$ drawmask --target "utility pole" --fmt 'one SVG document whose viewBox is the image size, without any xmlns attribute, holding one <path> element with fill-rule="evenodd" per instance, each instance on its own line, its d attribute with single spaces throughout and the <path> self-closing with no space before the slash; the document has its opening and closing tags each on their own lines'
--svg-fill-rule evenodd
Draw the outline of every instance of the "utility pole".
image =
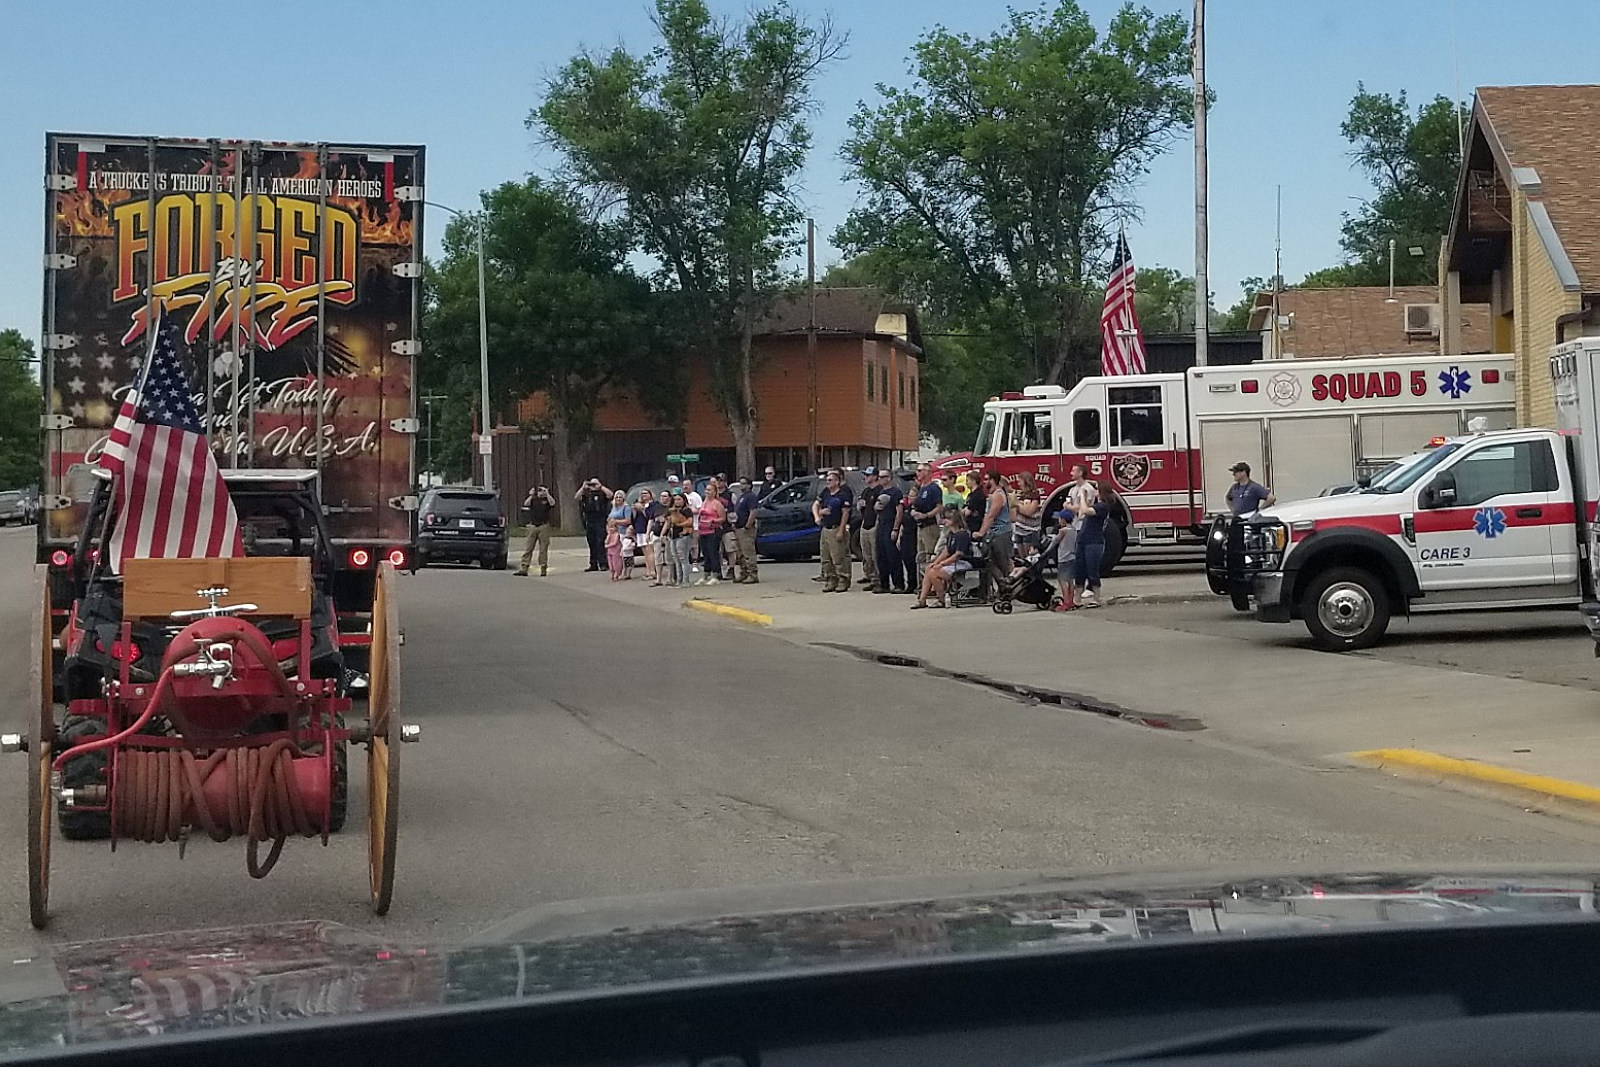
<svg viewBox="0 0 1600 1067">
<path fill-rule="evenodd" d="M 1274 274 L 1272 280 L 1272 292 L 1271 313 L 1272 347 L 1271 358 L 1278 358 L 1280 354 L 1280 333 L 1278 324 L 1279 308 L 1279 297 L 1282 290 L 1281 280 L 1282 276 L 1281 258 L 1282 248 L 1282 224 L 1281 197 L 1282 187 L 1280 183 L 1276 188 L 1276 217 Z"/>
<path fill-rule="evenodd" d="M 1209 303 L 1208 268 L 1208 218 L 1207 195 L 1208 173 L 1206 139 L 1207 101 L 1205 77 L 1205 0 L 1195 0 L 1193 55 L 1195 150 L 1195 289 L 1196 309 L 1195 332 L 1195 366 L 1205 367 L 1208 363 Z"/>
<path fill-rule="evenodd" d="M 494 487 L 492 464 L 492 424 L 490 414 L 484 249 L 484 229 L 486 221 L 485 213 L 480 212 L 476 218 L 479 302 L 480 384 L 481 432 L 480 447 L 483 469 L 483 488 L 491 491 Z"/>
<path fill-rule="evenodd" d="M 815 227 L 813 219 L 807 219 L 807 261 L 808 307 L 807 341 L 808 375 L 808 473 L 815 473 L 819 467 L 818 450 L 818 372 L 815 262 Z"/>
</svg>

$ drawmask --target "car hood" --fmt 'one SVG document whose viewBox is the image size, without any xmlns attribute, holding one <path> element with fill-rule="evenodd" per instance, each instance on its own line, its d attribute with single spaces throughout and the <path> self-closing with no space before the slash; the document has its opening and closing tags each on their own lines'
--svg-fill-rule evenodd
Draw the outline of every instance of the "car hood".
<svg viewBox="0 0 1600 1067">
<path fill-rule="evenodd" d="M 446 948 L 397 944 L 335 923 L 309 921 L 75 943 L 34 954 L 12 952 L 0 966 L 0 1052 L 325 1017 L 387 1012 L 622 987 L 896 962 L 1042 951 L 1101 950 L 1168 938 L 1307 935 L 1378 925 L 1483 923 L 1535 917 L 1593 921 L 1596 875 L 1574 870 L 1531 872 L 1308 874 L 1239 877 L 1116 875 L 1074 878 L 1027 872 L 927 880 L 629 898 L 548 905 L 519 915 L 466 944 Z"/>
<path fill-rule="evenodd" d="M 1262 509 L 1256 522 L 1276 520 L 1288 523 L 1392 514 L 1402 494 L 1394 494 L 1358 492 L 1333 496 L 1311 498 L 1278 504 Z"/>
</svg>

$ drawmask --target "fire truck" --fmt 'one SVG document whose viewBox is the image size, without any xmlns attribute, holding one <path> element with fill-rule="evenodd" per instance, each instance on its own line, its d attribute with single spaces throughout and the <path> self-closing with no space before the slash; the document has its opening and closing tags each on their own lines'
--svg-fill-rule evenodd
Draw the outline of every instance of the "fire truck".
<svg viewBox="0 0 1600 1067">
<path fill-rule="evenodd" d="M 1549 359 L 1560 429 L 1519 429 L 1454 436 L 1405 460 L 1361 492 L 1270 507 L 1242 521 L 1244 563 L 1250 573 L 1257 617 L 1270 623 L 1302 619 L 1316 644 L 1331 650 L 1360 649 L 1381 641 L 1392 615 L 1578 606 L 1600 648 L 1600 605 L 1596 596 L 1595 512 L 1600 483 L 1600 425 L 1595 404 L 1600 391 L 1600 338 L 1557 345 Z"/>
<path fill-rule="evenodd" d="M 1083 378 L 1070 392 L 1058 386 L 1034 386 L 988 400 L 972 458 L 977 467 L 998 470 L 1012 485 L 1035 485 L 1055 511 L 1064 496 L 1071 466 L 1082 462 L 1091 477 L 1114 491 L 1113 521 L 1107 525 L 1105 571 L 1116 564 L 1127 545 L 1179 544 L 1204 539 L 1208 520 L 1227 511 L 1226 493 L 1233 480 L 1228 468 L 1241 461 L 1283 501 L 1316 496 L 1327 487 L 1366 478 L 1438 436 L 1458 436 L 1470 423 L 1492 429 L 1512 426 L 1515 412 L 1514 356 L 1501 354 L 1450 357 L 1394 355 L 1334 360 L 1265 361 L 1241 366 L 1194 368 L 1182 373 Z"/>
</svg>

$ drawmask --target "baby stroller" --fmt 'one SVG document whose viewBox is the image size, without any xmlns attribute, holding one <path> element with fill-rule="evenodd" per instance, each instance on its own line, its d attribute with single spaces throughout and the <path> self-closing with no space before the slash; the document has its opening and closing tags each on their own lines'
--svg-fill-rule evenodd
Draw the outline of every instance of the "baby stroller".
<svg viewBox="0 0 1600 1067">
<path fill-rule="evenodd" d="M 995 596 L 991 606 L 995 614 L 1010 614 L 1016 601 L 1032 605 L 1041 610 L 1053 608 L 1061 603 L 1056 587 L 1046 577 L 1047 572 L 1054 568 L 1056 549 L 1056 535 L 1049 535 L 1042 547 L 1036 547 L 1028 556 L 1017 561 L 1020 569 L 1014 568 L 1012 573 L 996 583 Z"/>
</svg>

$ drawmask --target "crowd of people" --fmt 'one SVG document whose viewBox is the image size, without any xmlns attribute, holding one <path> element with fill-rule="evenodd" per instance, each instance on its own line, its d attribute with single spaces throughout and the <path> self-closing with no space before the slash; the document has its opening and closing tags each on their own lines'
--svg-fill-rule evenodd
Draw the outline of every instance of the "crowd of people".
<svg viewBox="0 0 1600 1067">
<path fill-rule="evenodd" d="M 1046 514 L 1046 497 L 1026 474 L 1011 488 L 997 471 L 985 471 L 967 488 L 956 472 L 937 474 L 923 462 L 909 487 L 891 470 L 865 467 L 860 493 L 852 489 L 842 469 L 827 470 L 811 510 L 819 532 L 820 573 L 814 578 L 827 593 L 849 592 L 858 584 L 874 593 L 915 595 L 914 609 L 948 606 L 957 591 L 973 599 L 994 599 L 1054 560 L 1060 594 L 1049 602 L 1058 612 L 1098 607 L 1110 496 L 1077 464 L 1058 510 Z M 591 477 L 578 489 L 575 499 L 589 544 L 588 572 L 606 571 L 614 582 L 631 580 L 642 562 L 642 576 L 653 586 L 710 585 L 722 581 L 751 584 L 760 582 L 756 543 L 760 501 L 779 484 L 770 467 L 764 482 L 713 476 L 700 493 L 691 481 L 671 474 L 659 495 L 646 487 L 634 501 Z M 522 503 L 529 534 L 516 575 L 527 575 L 536 555 L 541 575 L 548 574 L 548 547 L 556 501 L 545 486 L 537 486 Z M 863 567 L 860 582 L 854 581 L 853 561 L 858 553 Z M 969 575 L 977 580 L 971 591 L 964 587 Z"/>
</svg>

